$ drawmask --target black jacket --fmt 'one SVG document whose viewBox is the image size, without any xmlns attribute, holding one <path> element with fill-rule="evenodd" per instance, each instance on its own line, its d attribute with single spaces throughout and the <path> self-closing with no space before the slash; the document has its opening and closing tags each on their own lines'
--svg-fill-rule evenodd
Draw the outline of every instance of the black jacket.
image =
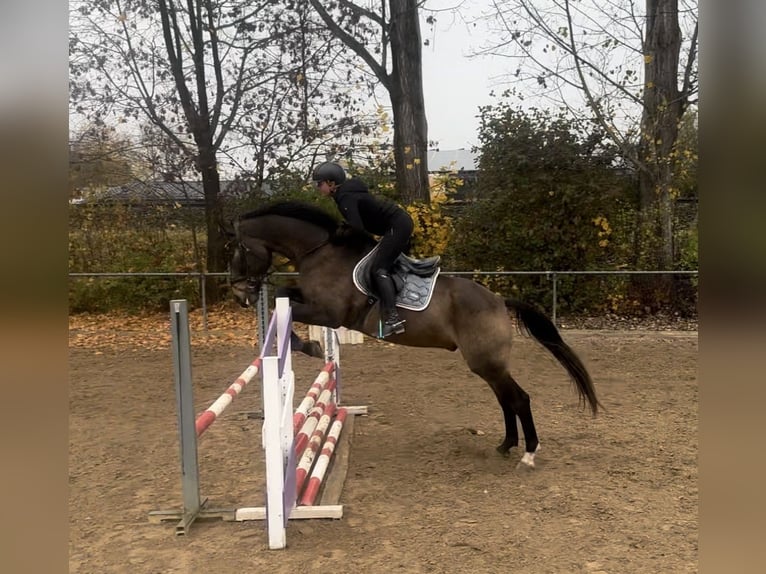
<svg viewBox="0 0 766 574">
<path fill-rule="evenodd" d="M 396 217 L 406 213 L 398 205 L 384 197 L 371 195 L 366 184 L 358 178 L 351 178 L 339 186 L 332 196 L 342 215 L 350 226 L 358 230 L 381 236 L 393 227 Z"/>
</svg>

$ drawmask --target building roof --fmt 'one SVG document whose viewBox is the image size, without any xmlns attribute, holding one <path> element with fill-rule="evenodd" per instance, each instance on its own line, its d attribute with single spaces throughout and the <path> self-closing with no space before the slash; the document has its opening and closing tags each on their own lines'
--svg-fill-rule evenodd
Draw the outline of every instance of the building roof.
<svg viewBox="0 0 766 574">
<path fill-rule="evenodd" d="M 134 203 L 165 204 L 178 203 L 184 205 L 204 205 L 204 196 L 203 185 L 201 181 L 180 182 L 148 181 L 144 182 L 132 182 L 124 185 L 112 187 L 95 193 L 86 199 L 76 203 Z M 245 187 L 242 182 L 232 181 L 220 181 L 222 196 L 235 196 L 246 191 Z"/>
<path fill-rule="evenodd" d="M 477 171 L 479 158 L 478 154 L 468 149 L 463 148 L 452 150 L 429 150 L 427 158 L 429 171 L 433 172 L 450 171 Z"/>
<path fill-rule="evenodd" d="M 205 202 L 202 181 L 175 182 L 157 181 L 136 181 L 130 183 L 101 190 L 83 198 L 72 200 L 72 204 L 105 203 L 178 204 L 190 206 L 203 206 Z M 474 172 L 478 170 L 478 154 L 468 149 L 463 148 L 452 150 L 428 150 L 428 164 L 430 173 L 459 171 L 466 172 Z M 235 197 L 249 191 L 243 181 L 221 181 L 221 196 L 226 197 Z M 264 184 L 264 195 L 270 195 L 269 185 Z"/>
</svg>

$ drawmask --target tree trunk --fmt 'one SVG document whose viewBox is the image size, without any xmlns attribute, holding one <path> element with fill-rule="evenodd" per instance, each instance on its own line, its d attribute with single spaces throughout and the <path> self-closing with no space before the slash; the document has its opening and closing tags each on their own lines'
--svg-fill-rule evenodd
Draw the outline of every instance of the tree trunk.
<svg viewBox="0 0 766 574">
<path fill-rule="evenodd" d="M 380 46 L 381 57 L 379 62 L 366 48 L 369 38 L 355 36 L 337 23 L 319 0 L 310 0 L 311 4 L 334 35 L 342 41 L 365 62 L 388 92 L 393 109 L 394 131 L 394 156 L 396 168 L 397 188 L 403 203 L 411 203 L 415 201 L 430 202 L 430 192 L 427 161 L 427 126 L 422 81 L 422 57 L 419 15 L 419 0 L 388 0 L 389 18 L 385 16 L 386 0 L 380 0 L 380 15 L 368 7 L 364 7 L 350 1 L 339 2 L 350 20 L 365 18 L 382 28 L 384 38 Z M 387 42 L 390 42 L 391 72 L 387 72 Z"/>
<path fill-rule="evenodd" d="M 207 271 L 214 272 L 226 271 L 227 263 L 225 255 L 225 240 L 218 231 L 219 225 L 223 220 L 220 193 L 220 181 L 216 163 L 215 154 L 211 152 L 206 152 L 200 155 L 200 171 L 202 176 L 205 204 L 205 218 L 208 231 L 207 252 Z"/>
<path fill-rule="evenodd" d="M 421 39 L 418 11 L 418 2 L 414 0 L 390 0 L 391 23 L 390 32 L 392 61 L 391 84 L 389 92 L 393 110 L 394 130 L 394 152 L 397 186 L 403 202 L 410 203 L 416 201 L 430 203 L 430 197 L 427 160 L 427 123 L 423 93 Z"/>
<path fill-rule="evenodd" d="M 681 38 L 678 20 L 678 0 L 647 0 L 647 23 L 643 50 L 645 63 L 644 72 L 645 79 L 642 122 L 641 157 L 646 167 L 640 174 L 640 205 L 638 265 L 643 268 L 657 270 L 672 270 L 674 266 L 674 201 L 672 153 L 678 136 L 678 128 L 683 108 L 678 83 L 679 56 L 681 44 Z M 656 303 L 667 302 L 672 295 L 673 276 L 659 276 L 654 283 L 653 298 L 661 299 Z"/>
<path fill-rule="evenodd" d="M 197 167 L 202 177 L 205 206 L 205 217 L 207 233 L 206 266 L 205 272 L 224 272 L 228 266 L 225 247 L 226 238 L 220 232 L 220 225 L 223 220 L 223 213 L 220 195 L 220 180 L 217 165 L 216 155 L 212 145 L 200 145 Z M 205 283 L 207 302 L 215 302 L 220 300 L 221 294 L 220 286 L 223 282 L 218 278 L 208 278 Z"/>
</svg>

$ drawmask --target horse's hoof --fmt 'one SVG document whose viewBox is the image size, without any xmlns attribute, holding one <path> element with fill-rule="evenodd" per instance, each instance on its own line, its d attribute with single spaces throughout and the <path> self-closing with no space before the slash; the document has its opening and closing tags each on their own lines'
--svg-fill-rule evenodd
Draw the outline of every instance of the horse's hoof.
<svg viewBox="0 0 766 574">
<path fill-rule="evenodd" d="M 518 464 L 517 464 L 516 468 L 520 470 L 535 470 L 535 463 L 534 459 L 535 453 L 525 452 Z"/>
<path fill-rule="evenodd" d="M 309 356 L 319 358 L 324 358 L 324 353 L 322 349 L 321 345 L 318 341 L 312 340 L 304 343 L 302 351 Z"/>
<path fill-rule="evenodd" d="M 535 457 L 536 453 L 540 451 L 540 445 L 538 444 L 533 452 L 526 451 L 515 468 L 523 470 L 531 470 L 535 469 Z"/>
<path fill-rule="evenodd" d="M 496 447 L 496 451 L 500 454 L 505 457 L 509 457 L 512 446 L 508 446 L 504 443 Z"/>
</svg>

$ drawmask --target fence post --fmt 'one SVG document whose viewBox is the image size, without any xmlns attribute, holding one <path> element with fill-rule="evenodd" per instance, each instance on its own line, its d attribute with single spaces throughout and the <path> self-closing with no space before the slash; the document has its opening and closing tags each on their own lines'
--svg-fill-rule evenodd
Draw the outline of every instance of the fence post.
<svg viewBox="0 0 766 574">
<path fill-rule="evenodd" d="M 269 324 L 268 287 L 266 283 L 262 283 L 255 309 L 258 333 L 258 338 L 259 352 L 263 353 L 264 349 L 265 339 Z"/>
<path fill-rule="evenodd" d="M 203 314 L 203 330 L 207 336 L 208 330 L 208 319 L 207 315 L 206 294 L 206 275 L 204 272 L 200 272 L 200 286 L 201 302 Z"/>
<path fill-rule="evenodd" d="M 171 314 L 172 353 L 173 357 L 176 398 L 177 405 L 182 473 L 183 516 L 176 528 L 176 534 L 185 534 L 201 510 L 202 504 L 199 492 L 199 478 L 194 403 L 193 398 L 188 310 L 187 300 L 171 300 Z"/>
</svg>

